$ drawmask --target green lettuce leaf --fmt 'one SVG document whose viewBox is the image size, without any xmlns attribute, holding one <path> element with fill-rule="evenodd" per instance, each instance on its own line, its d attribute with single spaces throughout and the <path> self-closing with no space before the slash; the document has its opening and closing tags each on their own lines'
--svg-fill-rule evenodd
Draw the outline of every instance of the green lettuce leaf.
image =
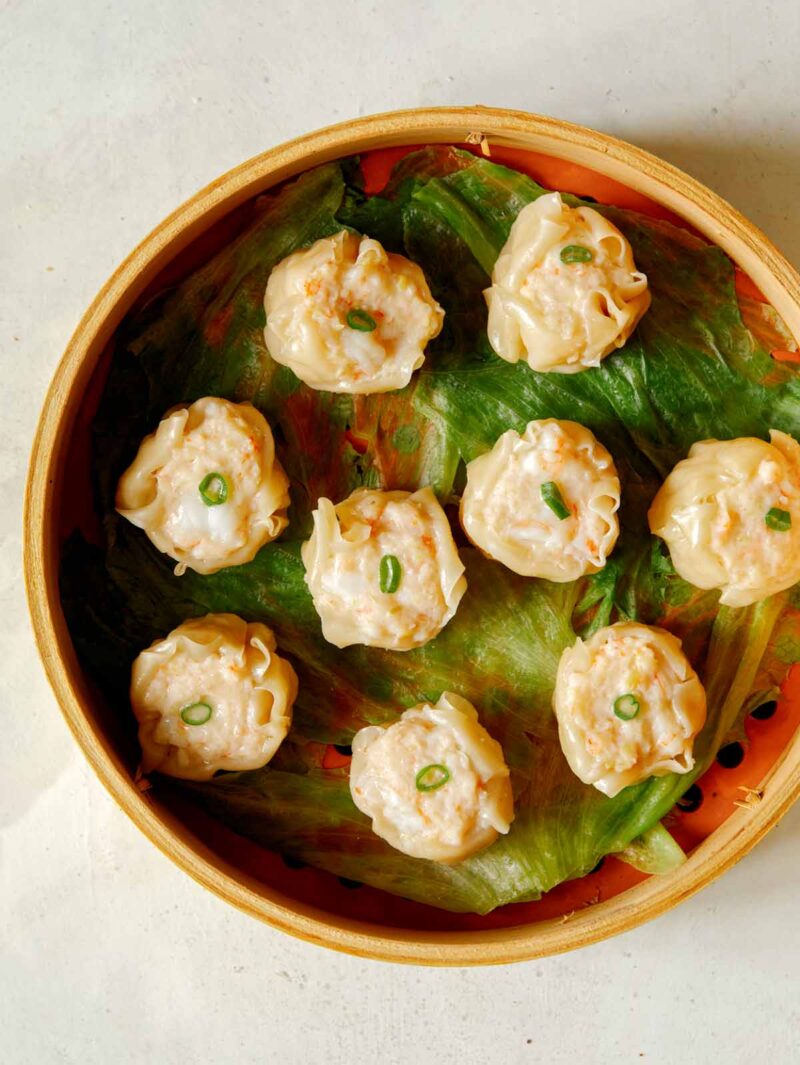
<svg viewBox="0 0 800 1065">
<path fill-rule="evenodd" d="M 301 677 L 292 733 L 268 767 L 251 773 L 225 774 L 202 786 L 158 781 L 156 787 L 178 788 L 235 829 L 265 845 L 350 879 L 446 909 L 484 913 L 499 905 L 536 898 L 563 880 L 584 875 L 606 854 L 623 852 L 661 869 L 677 859 L 658 824 L 731 733 L 753 691 L 772 688 L 799 638 L 795 611 L 782 595 L 742 610 L 719 609 L 716 593 L 700 593 L 677 576 L 662 546 L 647 530 L 646 509 L 663 476 L 696 439 L 766 433 L 772 426 L 800 436 L 800 395 L 796 370 L 776 363 L 741 320 L 733 285 L 733 267 L 721 251 L 666 223 L 605 207 L 599 208 L 624 230 L 650 280 L 654 303 L 631 341 L 599 368 L 573 376 L 545 375 L 498 360 L 488 345 L 483 288 L 517 212 L 545 191 L 522 174 L 452 149 L 436 148 L 404 158 L 383 196 L 365 197 L 354 161 L 320 167 L 253 204 L 234 240 L 179 285 L 131 314 L 118 333 L 112 369 L 94 429 L 98 503 L 104 518 L 105 544 L 95 547 L 74 536 L 65 547 L 61 594 L 76 648 L 133 741 L 134 723 L 126 700 L 130 663 L 141 649 L 189 616 L 225 610 L 268 623 Z M 464 547 L 468 589 L 455 618 L 427 647 L 401 654 L 357 646 L 340 651 L 325 642 L 305 582 L 299 547 L 318 496 L 340 499 L 360 484 L 413 488 L 430 483 L 445 504 L 457 500 L 465 463 L 490 447 L 502 432 L 541 417 L 571 418 L 588 425 L 612 452 L 623 479 L 622 537 L 605 570 L 588 580 L 562 585 L 522 578 Z M 292 487 L 291 523 L 280 540 L 263 548 L 251 563 L 209 576 L 174 576 L 171 563 L 113 511 L 113 487 L 141 440 L 170 406 L 210 393 L 252 402 L 268 416 Z M 270 270 L 286 254 L 344 226 L 372 233 L 420 263 L 448 316 L 422 370 L 407 388 L 387 395 L 350 398 L 312 391 L 271 360 L 263 340 L 263 293 Z M 452 868 L 405 857 L 377 838 L 350 799 L 346 770 L 321 767 L 318 743 L 346 744 L 364 724 L 392 721 L 402 709 L 445 690 L 455 691 L 474 701 L 486 726 L 502 744 L 512 775 L 516 816 L 510 833 L 477 856 Z M 550 702 L 559 655 L 576 637 L 622 617 L 662 623 L 678 634 L 707 687 L 710 714 L 696 745 L 693 773 L 649 780 L 610 799 L 574 778 L 561 752 Z"/>
<path fill-rule="evenodd" d="M 650 874 L 663 875 L 674 870 L 686 861 L 686 855 L 664 826 L 659 823 L 632 842 L 624 850 L 615 856 L 640 871 Z"/>
</svg>

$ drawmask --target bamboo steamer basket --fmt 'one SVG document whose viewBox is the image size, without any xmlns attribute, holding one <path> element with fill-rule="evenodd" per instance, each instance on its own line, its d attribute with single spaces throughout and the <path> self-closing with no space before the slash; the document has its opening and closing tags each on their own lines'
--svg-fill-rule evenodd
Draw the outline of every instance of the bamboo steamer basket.
<svg viewBox="0 0 800 1065">
<path fill-rule="evenodd" d="M 175 258 L 208 229 L 250 198 L 311 167 L 370 149 L 486 140 L 490 147 L 528 150 L 587 168 L 646 196 L 676 214 L 728 254 L 748 274 L 800 341 L 800 276 L 758 229 L 709 189 L 660 159 L 615 138 L 554 119 L 505 109 L 472 107 L 421 109 L 371 116 L 321 130 L 262 153 L 219 178 L 170 215 L 132 252 L 103 287 L 81 320 L 57 369 L 44 406 L 33 446 L 26 493 L 24 570 L 33 624 L 42 661 L 65 719 L 93 769 L 120 806 L 157 847 L 197 881 L 242 910 L 304 940 L 345 952 L 389 961 L 435 965 L 470 965 L 504 963 L 567 951 L 625 931 L 670 909 L 718 877 L 756 844 L 800 795 L 800 732 L 791 737 L 760 783 L 758 805 L 737 809 L 692 852 L 684 866 L 664 877 L 651 877 L 613 897 L 569 915 L 506 927 L 459 931 L 400 927 L 333 914 L 245 872 L 196 833 L 178 812 L 136 786 L 133 769 L 110 734 L 97 695 L 76 658 L 60 605 L 58 582 L 62 493 L 72 432 L 99 359 L 119 323 L 139 296 Z"/>
</svg>

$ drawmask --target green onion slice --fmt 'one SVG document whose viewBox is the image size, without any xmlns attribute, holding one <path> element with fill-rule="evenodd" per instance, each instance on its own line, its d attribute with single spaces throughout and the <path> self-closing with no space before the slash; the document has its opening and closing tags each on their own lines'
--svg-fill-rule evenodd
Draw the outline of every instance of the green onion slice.
<svg viewBox="0 0 800 1065">
<path fill-rule="evenodd" d="M 778 508 L 771 508 L 765 515 L 765 523 L 770 530 L 783 532 L 788 531 L 791 527 L 791 515 L 788 511 Z"/>
<path fill-rule="evenodd" d="M 204 503 L 208 506 L 216 506 L 225 503 L 228 497 L 229 489 L 228 483 L 225 477 L 219 472 L 211 472 L 205 476 L 199 485 L 199 493 Z"/>
<path fill-rule="evenodd" d="M 559 519 L 563 520 L 571 516 L 571 512 L 567 506 L 559 489 L 555 482 L 544 482 L 540 487 L 541 496 L 544 502 Z"/>
<path fill-rule="evenodd" d="M 614 714 L 620 719 L 626 721 L 634 719 L 638 714 L 640 710 L 640 704 L 634 693 L 625 693 L 617 698 L 614 702 L 613 707 Z"/>
<path fill-rule="evenodd" d="M 377 324 L 374 318 L 366 311 L 360 308 L 354 308 L 347 313 L 346 318 L 347 325 L 352 329 L 363 332 L 371 332 L 375 330 Z"/>
<path fill-rule="evenodd" d="M 203 701 L 199 701 L 186 706 L 181 710 L 180 715 L 185 724 L 192 726 L 203 725 L 209 721 L 213 712 L 211 705 Z"/>
<path fill-rule="evenodd" d="M 402 572 L 400 563 L 396 556 L 387 554 L 382 557 L 380 561 L 379 572 L 379 578 L 380 590 L 384 593 L 390 594 L 396 592 L 401 580 Z"/>
<path fill-rule="evenodd" d="M 430 792 L 438 789 L 447 783 L 450 778 L 450 773 L 447 767 L 442 764 L 430 764 L 419 770 L 416 776 L 416 789 L 422 792 Z"/>
<path fill-rule="evenodd" d="M 566 264 L 579 263 L 587 263 L 593 260 L 593 252 L 588 248 L 582 245 L 573 244 L 565 246 L 560 253 L 560 258 L 562 262 Z"/>
</svg>

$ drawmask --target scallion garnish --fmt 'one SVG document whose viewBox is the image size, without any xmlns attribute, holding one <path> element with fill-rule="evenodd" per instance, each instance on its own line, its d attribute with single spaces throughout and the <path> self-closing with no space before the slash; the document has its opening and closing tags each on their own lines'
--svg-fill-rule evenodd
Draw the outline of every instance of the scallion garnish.
<svg viewBox="0 0 800 1065">
<path fill-rule="evenodd" d="M 585 263 L 592 261 L 593 257 L 592 251 L 588 248 L 582 245 L 573 244 L 565 246 L 560 253 L 560 259 L 564 264 Z"/>
<path fill-rule="evenodd" d="M 631 720 L 637 716 L 640 710 L 640 704 L 634 693 L 625 693 L 617 698 L 614 702 L 613 707 L 614 714 L 620 719 L 626 721 Z"/>
<path fill-rule="evenodd" d="M 770 530 L 783 532 L 788 531 L 791 527 L 791 515 L 788 511 L 778 508 L 771 508 L 765 515 L 765 523 Z"/>
<path fill-rule="evenodd" d="M 192 726 L 203 725 L 209 721 L 213 712 L 211 705 L 203 701 L 199 701 L 186 706 L 181 710 L 180 715 L 185 724 Z"/>
<path fill-rule="evenodd" d="M 380 590 L 384 593 L 390 594 L 395 592 L 399 586 L 401 579 L 402 572 L 400 563 L 396 556 L 387 554 L 382 557 L 380 561 L 379 572 L 379 580 Z"/>
<path fill-rule="evenodd" d="M 540 487 L 541 497 L 546 504 L 561 521 L 571 516 L 571 512 L 567 506 L 559 489 L 555 482 L 544 482 Z"/>
<path fill-rule="evenodd" d="M 346 318 L 347 325 L 352 329 L 363 332 L 371 332 L 375 330 L 377 324 L 374 318 L 367 312 L 360 308 L 354 308 L 347 313 Z"/>
<path fill-rule="evenodd" d="M 226 479 L 220 472 L 211 472 L 205 476 L 199 485 L 199 493 L 204 503 L 208 506 L 216 506 L 225 503 L 228 497 L 229 487 Z"/>
<path fill-rule="evenodd" d="M 439 764 L 430 764 L 419 770 L 416 776 L 416 789 L 422 792 L 428 792 L 436 790 L 448 782 L 450 778 L 450 773 L 446 766 Z"/>
</svg>

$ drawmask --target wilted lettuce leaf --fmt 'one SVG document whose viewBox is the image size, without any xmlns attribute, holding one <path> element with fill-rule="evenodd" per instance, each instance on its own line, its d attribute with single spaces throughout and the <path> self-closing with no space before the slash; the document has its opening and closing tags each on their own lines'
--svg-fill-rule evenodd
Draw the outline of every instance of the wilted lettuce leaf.
<svg viewBox="0 0 800 1065">
<path fill-rule="evenodd" d="M 641 860 L 665 869 L 675 857 L 657 824 L 715 755 L 756 685 L 772 684 L 785 666 L 779 658 L 797 632 L 782 595 L 743 610 L 718 609 L 716 593 L 700 593 L 677 576 L 662 546 L 647 531 L 646 509 L 663 476 L 696 439 L 766 433 L 772 426 L 800 436 L 800 395 L 796 372 L 774 361 L 742 322 L 734 292 L 732 266 L 723 253 L 671 225 L 607 207 L 600 208 L 625 232 L 650 280 L 654 303 L 631 341 L 598 369 L 571 376 L 539 373 L 498 360 L 487 343 L 483 288 L 516 213 L 544 191 L 523 175 L 452 149 L 417 152 L 400 163 L 384 196 L 365 197 L 353 161 L 318 168 L 257 203 L 241 235 L 184 283 L 129 317 L 119 332 L 112 370 L 96 424 L 95 464 L 107 540 L 103 550 L 72 538 L 62 566 L 62 593 L 73 636 L 83 661 L 128 721 L 127 678 L 134 655 L 188 616 L 227 610 L 270 624 L 301 676 L 293 732 L 269 767 L 252 773 L 226 774 L 205 785 L 176 785 L 234 828 L 260 842 L 343 876 L 446 909 L 484 913 L 502 904 L 536 898 L 563 880 L 587 873 L 603 855 L 632 847 Z M 325 642 L 303 578 L 299 547 L 318 496 L 340 499 L 360 484 L 411 488 L 430 483 L 445 504 L 456 498 L 464 463 L 492 446 L 501 432 L 540 417 L 570 418 L 590 427 L 613 454 L 623 480 L 622 537 L 605 570 L 587 580 L 562 586 L 523 578 L 463 548 L 469 588 L 453 621 L 427 647 L 403 654 L 355 646 L 341 652 Z M 120 472 L 167 408 L 209 393 L 255 402 L 274 426 L 280 457 L 292 481 L 291 523 L 281 540 L 262 549 L 253 562 L 206 577 L 188 573 L 179 579 L 142 533 L 113 515 L 113 490 Z M 270 268 L 286 254 L 345 225 L 372 233 L 420 263 L 447 315 L 443 332 L 431 345 L 424 368 L 407 389 L 382 396 L 349 398 L 311 391 L 271 359 L 263 343 L 263 293 Z M 517 816 L 510 832 L 481 854 L 453 868 L 405 857 L 378 840 L 350 799 L 345 769 L 322 769 L 314 743 L 347 743 L 359 726 L 393 720 L 403 708 L 453 689 L 474 702 L 511 766 Z M 576 637 L 621 617 L 662 623 L 680 635 L 708 690 L 710 717 L 695 746 L 695 772 L 647 781 L 610 799 L 576 780 L 562 756 L 550 703 L 558 657 Z"/>
</svg>

